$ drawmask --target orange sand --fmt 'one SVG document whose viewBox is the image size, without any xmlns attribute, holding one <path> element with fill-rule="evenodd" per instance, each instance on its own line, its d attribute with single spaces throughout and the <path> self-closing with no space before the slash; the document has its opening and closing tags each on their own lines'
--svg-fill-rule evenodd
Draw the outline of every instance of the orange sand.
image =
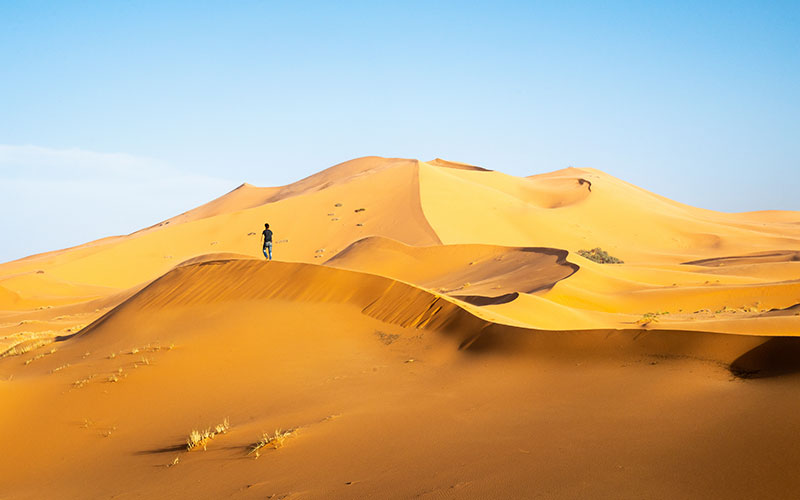
<svg viewBox="0 0 800 500">
<path fill-rule="evenodd" d="M 461 163 L 367 157 L 340 164 L 289 186 L 262 189 L 245 184 L 210 203 L 130 235 L 109 238 L 0 265 L 0 498 L 795 498 L 800 488 L 798 427 L 800 375 L 800 212 L 720 213 L 679 204 L 592 169 L 571 169 L 521 179 Z M 198 451 L 186 451 L 188 433 L 217 425 L 227 417 L 232 427 Z M 282 447 L 248 455 L 252 445 L 276 429 L 293 430 Z M 275 262 L 264 262 L 258 242 L 265 220 L 273 227 Z M 600 246 L 625 264 L 598 264 L 577 254 Z"/>
</svg>

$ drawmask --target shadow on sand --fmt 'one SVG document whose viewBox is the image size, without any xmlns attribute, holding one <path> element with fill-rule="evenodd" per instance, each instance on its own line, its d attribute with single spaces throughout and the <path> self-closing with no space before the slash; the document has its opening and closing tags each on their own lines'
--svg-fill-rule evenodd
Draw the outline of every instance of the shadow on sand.
<svg viewBox="0 0 800 500">
<path fill-rule="evenodd" d="M 183 451 L 187 451 L 187 447 L 186 443 L 182 443 L 182 444 L 155 449 L 146 450 L 138 451 L 133 454 L 138 455 L 145 455 L 167 453 L 171 453 Z"/>
<path fill-rule="evenodd" d="M 730 370 L 733 375 L 740 378 L 763 378 L 800 373 L 800 337 L 775 337 L 748 351 L 740 356 L 730 364 Z"/>
</svg>

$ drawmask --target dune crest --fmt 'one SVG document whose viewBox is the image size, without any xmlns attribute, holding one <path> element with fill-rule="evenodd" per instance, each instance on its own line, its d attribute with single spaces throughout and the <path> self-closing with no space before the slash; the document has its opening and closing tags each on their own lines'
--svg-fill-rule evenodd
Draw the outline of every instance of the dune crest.
<svg viewBox="0 0 800 500">
<path fill-rule="evenodd" d="M 566 261 L 568 252 L 564 250 L 543 248 L 510 248 L 487 245 L 450 245 L 426 247 L 414 247 L 381 237 L 371 237 L 357 241 L 325 263 L 329 266 L 357 270 L 394 278 L 424 286 L 463 300 L 478 301 L 506 296 L 517 293 L 533 293 L 551 289 L 560 279 L 566 279 L 578 270 L 578 266 Z"/>
<path fill-rule="evenodd" d="M 148 336 L 119 338 L 115 324 L 124 325 L 138 317 L 166 312 L 191 316 L 194 309 L 226 307 L 232 312 L 242 303 L 274 302 L 353 305 L 364 315 L 382 322 L 404 328 L 427 330 L 443 334 L 454 341 L 453 348 L 478 350 L 501 349 L 511 353 L 525 352 L 529 349 L 544 345 L 569 347 L 583 350 L 582 343 L 591 344 L 593 350 L 614 350 L 623 346 L 636 352 L 642 349 L 659 353 L 688 354 L 701 352 L 699 345 L 708 345 L 704 355 L 713 355 L 722 362 L 728 362 L 767 341 L 761 336 L 736 336 L 737 341 L 724 341 L 724 336 L 709 333 L 706 340 L 689 347 L 679 342 L 663 341 L 686 333 L 655 328 L 648 331 L 646 337 L 655 341 L 643 340 L 633 343 L 633 337 L 641 335 L 639 329 L 619 330 L 610 338 L 608 330 L 580 330 L 564 332 L 553 332 L 528 328 L 486 310 L 419 287 L 374 274 L 299 263 L 265 262 L 254 260 L 226 259 L 210 260 L 179 266 L 153 282 L 100 319 L 74 335 L 57 340 L 73 342 L 85 349 L 110 348 L 121 341 L 147 343 L 156 340 Z"/>
<path fill-rule="evenodd" d="M 440 158 L 436 158 L 436 159 L 426 162 L 427 164 L 436 166 L 441 167 L 463 170 L 477 171 L 488 172 L 492 170 L 481 167 L 464 163 L 449 161 Z"/>
</svg>

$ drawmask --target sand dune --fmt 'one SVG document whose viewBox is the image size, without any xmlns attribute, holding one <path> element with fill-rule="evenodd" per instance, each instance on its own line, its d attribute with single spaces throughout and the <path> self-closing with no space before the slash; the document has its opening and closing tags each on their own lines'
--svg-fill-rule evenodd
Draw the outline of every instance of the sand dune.
<svg viewBox="0 0 800 500">
<path fill-rule="evenodd" d="M 522 179 L 464 163 L 366 157 L 337 165 L 285 187 L 260 188 L 245 184 L 211 202 L 137 232 L 0 264 L 0 469 L 1 498 L 537 498 L 795 498 L 800 453 L 795 436 L 800 371 L 800 212 L 769 211 L 728 214 L 686 206 L 592 169 L 567 169 Z M 187 451 L 189 432 L 213 427 L 229 420 L 200 451 Z M 265 221 L 275 230 L 275 261 L 264 262 L 258 240 Z M 280 428 L 289 432 L 282 447 L 250 452 L 263 436 Z M 599 246 L 624 264 L 600 264 L 578 254 Z"/>
<path fill-rule="evenodd" d="M 489 243 L 510 246 L 543 246 L 575 250 L 600 246 L 626 262 L 675 263 L 687 261 L 686 256 L 708 257 L 798 247 L 800 232 L 784 223 L 769 224 L 748 221 L 737 216 L 689 207 L 659 196 L 592 169 L 570 169 L 525 179 L 520 179 L 497 172 L 476 172 L 438 168 L 420 163 L 421 194 L 423 211 L 444 244 L 465 243 Z"/>
<path fill-rule="evenodd" d="M 520 293 L 533 293 L 550 289 L 560 280 L 568 277 L 578 270 L 577 265 L 566 262 L 567 252 L 563 250 L 540 248 L 515 248 L 484 245 L 454 245 L 423 247 L 414 247 L 380 237 L 372 237 L 357 241 L 325 263 L 330 266 L 364 271 L 421 285 L 466 301 L 488 303 L 495 299 L 505 302 L 513 300 Z"/>
</svg>

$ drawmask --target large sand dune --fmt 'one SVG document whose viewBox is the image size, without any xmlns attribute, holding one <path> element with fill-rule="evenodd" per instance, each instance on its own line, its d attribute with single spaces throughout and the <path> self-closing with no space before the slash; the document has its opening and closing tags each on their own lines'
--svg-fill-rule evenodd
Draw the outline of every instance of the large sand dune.
<svg viewBox="0 0 800 500">
<path fill-rule="evenodd" d="M 463 163 L 367 157 L 343 163 L 285 187 L 259 188 L 246 184 L 207 204 L 127 236 L 117 236 L 0 265 L 0 472 L 0 498 L 795 498 L 800 454 L 796 433 L 800 367 L 800 212 L 720 213 L 682 205 L 592 169 L 572 169 L 522 179 Z M 226 417 L 232 425 L 199 451 L 186 451 L 188 433 L 220 424 Z M 275 262 L 264 262 L 258 242 L 264 221 L 275 230 Z M 282 447 L 249 453 L 265 432 L 291 430 Z M 597 264 L 577 252 L 600 246 L 625 264 Z"/>
</svg>

